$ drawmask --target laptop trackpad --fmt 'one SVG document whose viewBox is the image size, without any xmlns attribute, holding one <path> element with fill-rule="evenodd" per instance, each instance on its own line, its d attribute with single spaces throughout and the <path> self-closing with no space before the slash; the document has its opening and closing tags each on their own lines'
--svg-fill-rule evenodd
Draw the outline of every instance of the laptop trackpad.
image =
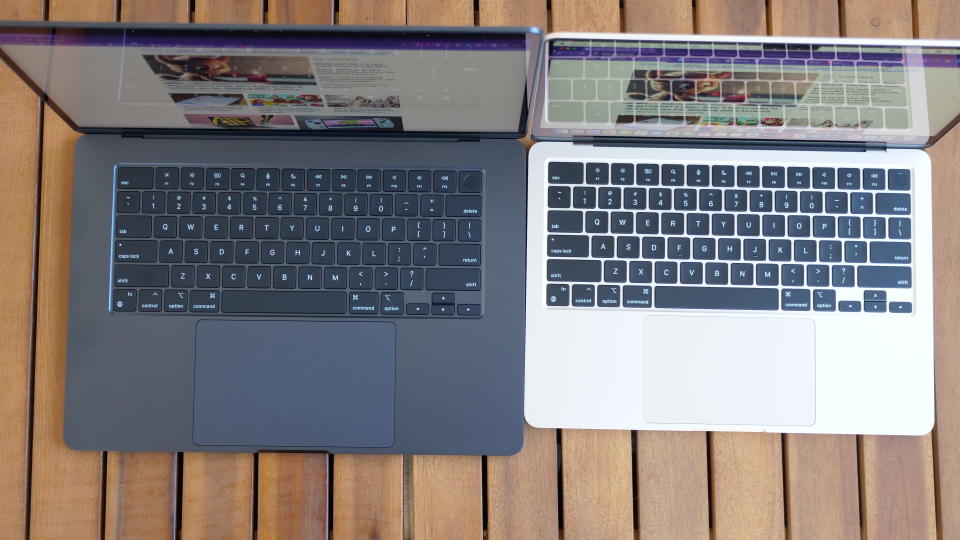
<svg viewBox="0 0 960 540">
<path fill-rule="evenodd" d="M 388 447 L 394 444 L 394 427 L 396 362 L 396 327 L 391 322 L 313 322 L 204 320 L 197 324 L 196 339 L 193 440 L 198 445 Z"/>
<path fill-rule="evenodd" d="M 650 423 L 669 423 L 779 425 L 812 425 L 815 421 L 815 323 L 809 319 L 716 317 L 689 316 L 685 317 L 651 316 L 645 319 L 643 331 L 643 418 Z"/>
</svg>

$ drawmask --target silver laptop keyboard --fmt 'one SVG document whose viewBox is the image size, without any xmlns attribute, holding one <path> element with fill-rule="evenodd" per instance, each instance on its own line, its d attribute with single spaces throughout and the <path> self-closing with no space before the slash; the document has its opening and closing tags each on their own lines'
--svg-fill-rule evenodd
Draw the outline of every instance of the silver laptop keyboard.
<svg viewBox="0 0 960 540">
<path fill-rule="evenodd" d="M 649 308 L 788 311 L 909 313 L 913 312 L 913 270 L 911 170 L 896 168 L 800 167 L 688 163 L 551 161 L 547 166 L 546 305 L 551 307 L 644 309 Z"/>
</svg>

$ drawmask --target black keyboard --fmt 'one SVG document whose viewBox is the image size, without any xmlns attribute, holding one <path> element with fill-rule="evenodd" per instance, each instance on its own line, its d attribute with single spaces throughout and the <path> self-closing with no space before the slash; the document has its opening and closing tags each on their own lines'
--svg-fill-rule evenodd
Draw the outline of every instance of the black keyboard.
<svg viewBox="0 0 960 540">
<path fill-rule="evenodd" d="M 470 317 L 482 315 L 482 172 L 475 170 L 437 170 L 329 168 L 259 168 L 216 166 L 129 166 L 116 168 L 111 310 L 117 312 Z"/>
<path fill-rule="evenodd" d="M 911 173 L 909 169 L 656 163 L 590 163 L 554 160 L 547 166 L 546 305 L 578 307 L 870 312 L 910 313 L 913 309 Z"/>
</svg>

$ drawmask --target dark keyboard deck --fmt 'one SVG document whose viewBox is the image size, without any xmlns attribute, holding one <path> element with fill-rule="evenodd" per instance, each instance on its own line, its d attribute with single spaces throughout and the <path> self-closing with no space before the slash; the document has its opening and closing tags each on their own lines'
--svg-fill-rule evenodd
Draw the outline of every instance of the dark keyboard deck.
<svg viewBox="0 0 960 540">
<path fill-rule="evenodd" d="M 111 310 L 117 312 L 426 316 L 480 316 L 482 309 L 482 172 L 473 170 L 314 168 L 246 168 L 210 166 L 119 166 L 116 177 Z"/>
</svg>

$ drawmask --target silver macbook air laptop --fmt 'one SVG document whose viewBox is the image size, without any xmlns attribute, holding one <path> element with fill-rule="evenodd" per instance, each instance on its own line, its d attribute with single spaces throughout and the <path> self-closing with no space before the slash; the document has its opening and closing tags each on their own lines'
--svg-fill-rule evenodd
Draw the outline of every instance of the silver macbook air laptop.
<svg viewBox="0 0 960 540">
<path fill-rule="evenodd" d="M 160 451 L 249 451 L 279 449 L 377 453 L 500 454 L 516 452 L 522 446 L 524 151 L 529 86 L 540 49 L 540 31 L 528 28 L 478 29 L 1 23 L 1 55 L 72 127 L 84 133 L 75 148 L 64 438 L 76 449 Z"/>
<path fill-rule="evenodd" d="M 525 414 L 531 425 L 545 427 L 902 434 L 926 434 L 934 420 L 933 323 L 930 159 L 921 149 L 934 143 L 956 123 L 960 108 L 960 42 L 706 36 L 551 34 L 547 38 L 533 125 L 534 145 L 529 156 Z"/>
</svg>

